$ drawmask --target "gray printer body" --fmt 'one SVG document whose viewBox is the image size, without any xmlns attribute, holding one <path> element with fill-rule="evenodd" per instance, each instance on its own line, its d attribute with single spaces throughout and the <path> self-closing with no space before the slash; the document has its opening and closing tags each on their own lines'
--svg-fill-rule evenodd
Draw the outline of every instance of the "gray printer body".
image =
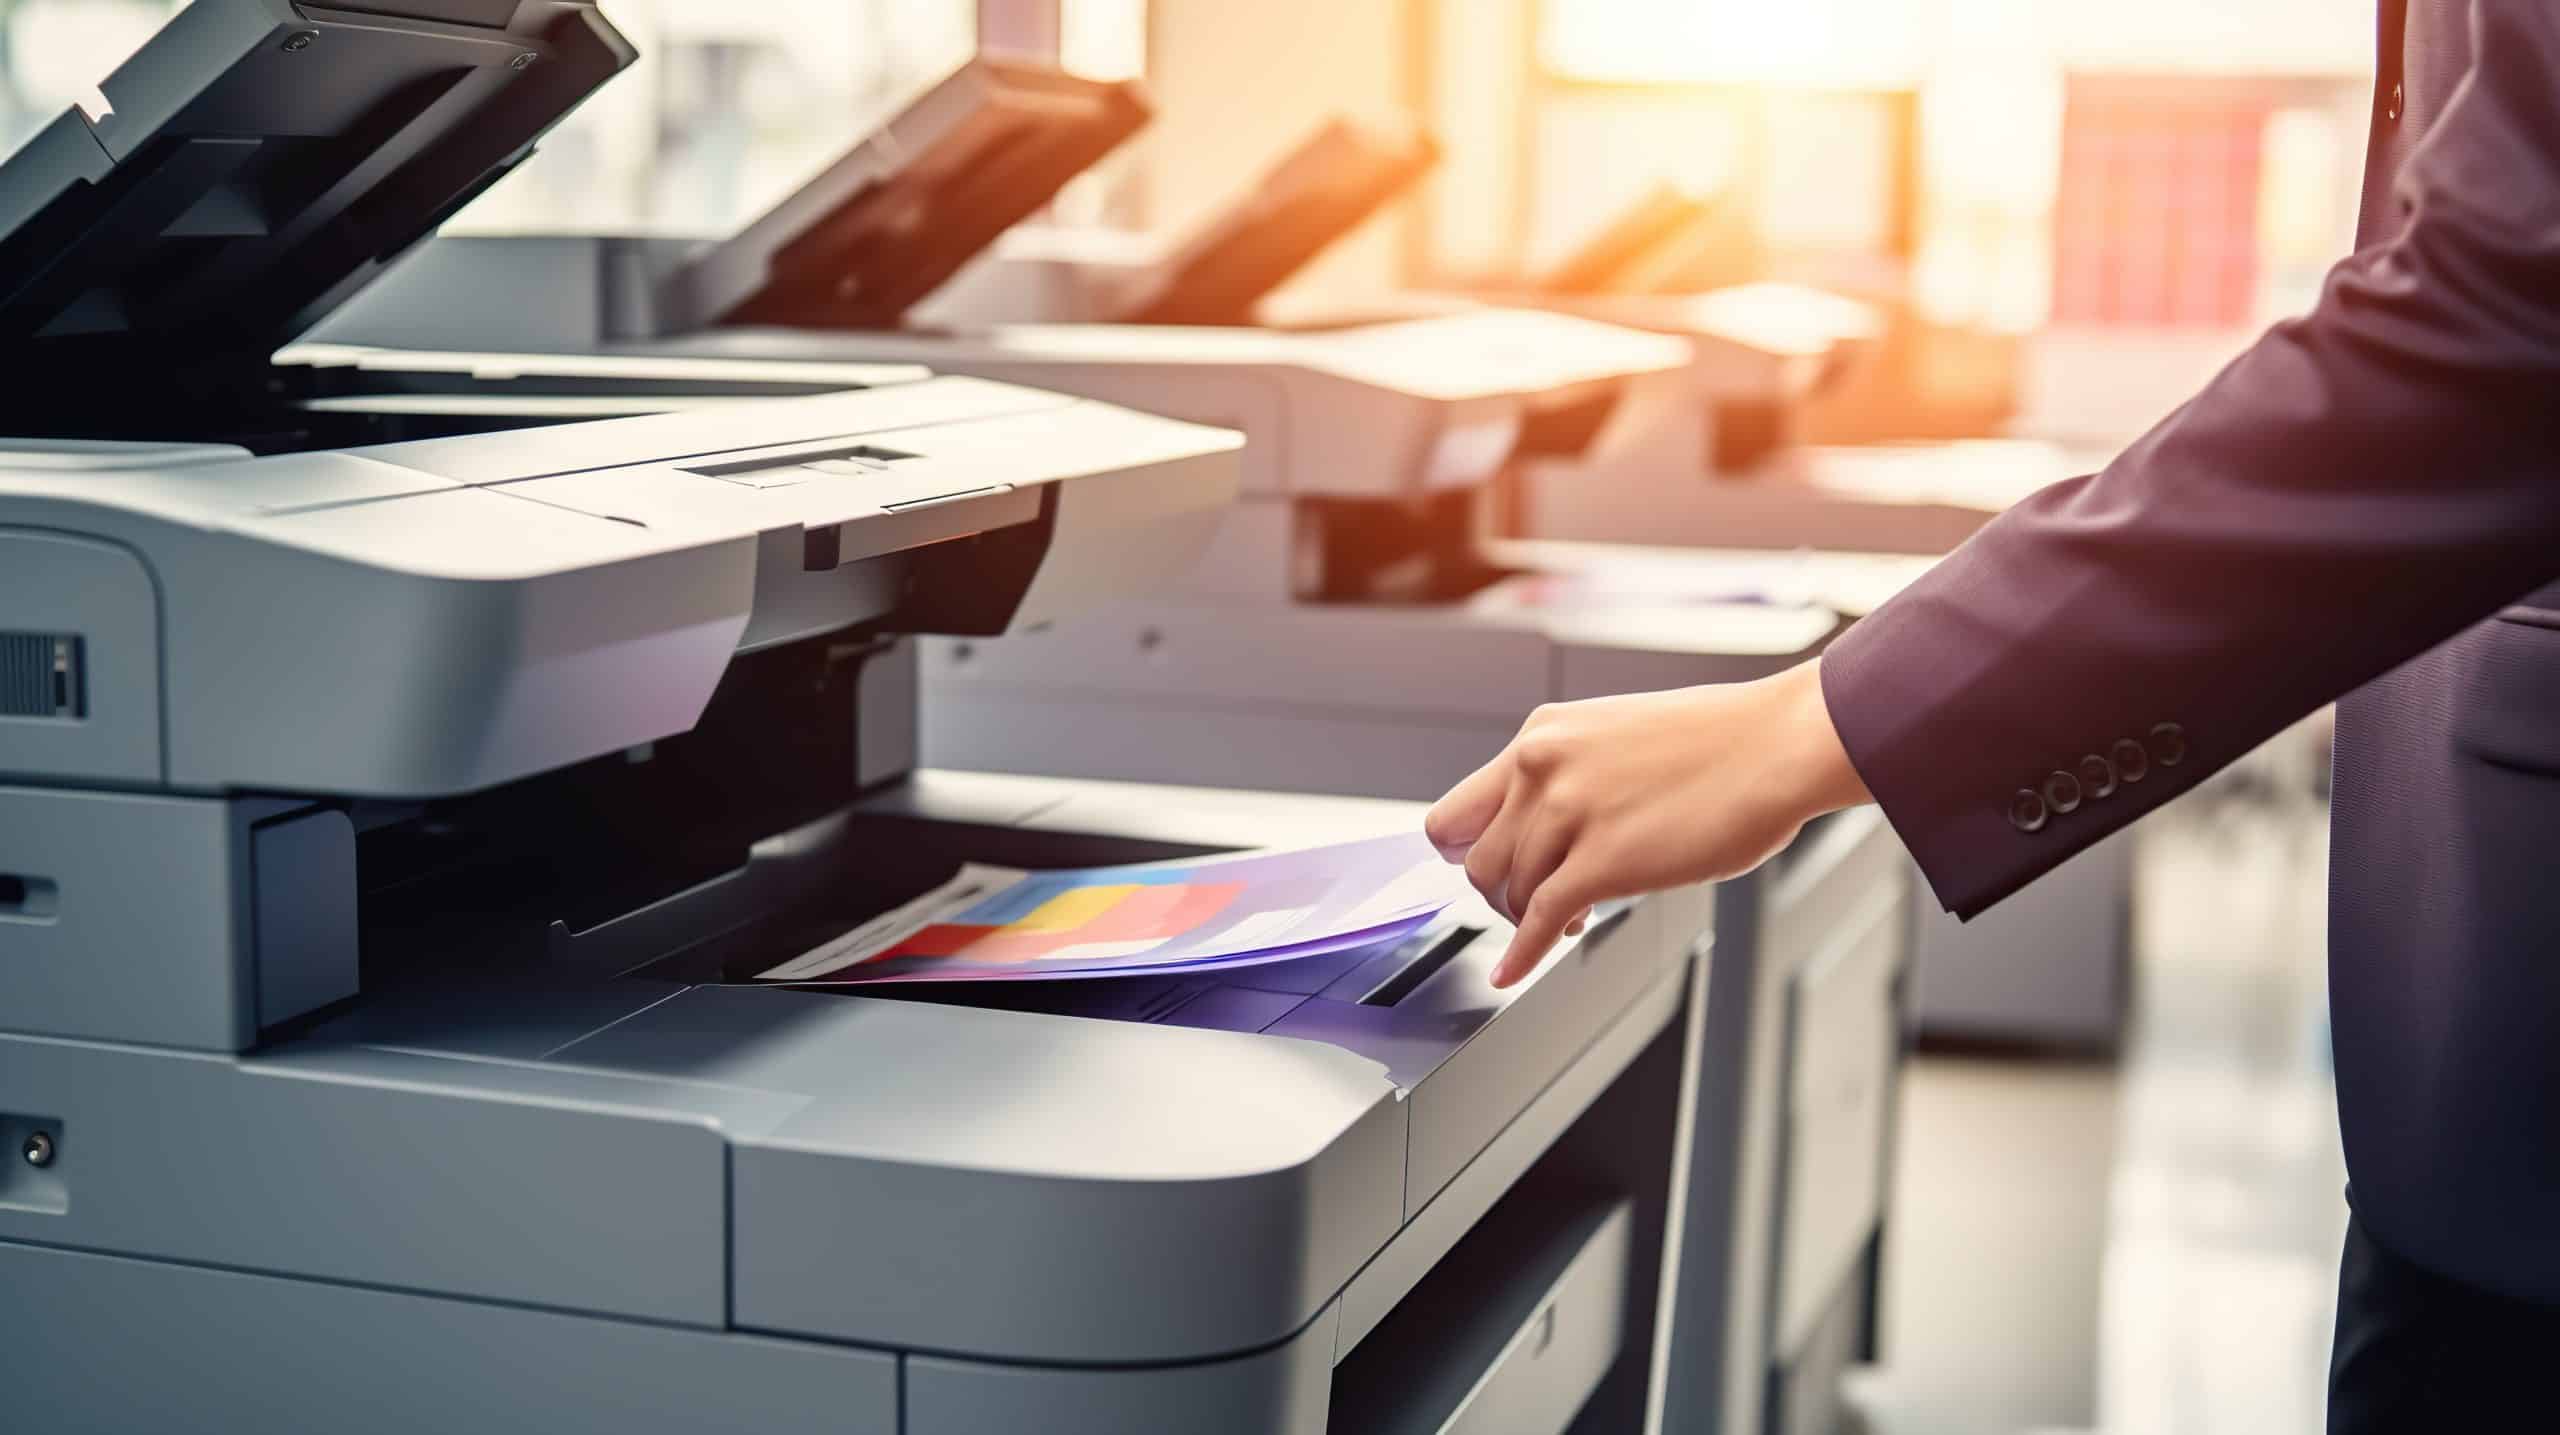
<svg viewBox="0 0 2560 1435">
<path fill-rule="evenodd" d="M 1813 654 L 1836 628 L 1824 558 L 1797 559 L 1785 601 L 1771 601 L 1767 565 L 1659 558 L 1636 594 L 1616 589 L 1591 551 L 1484 542 L 1484 510 L 1535 417 L 1611 397 L 1634 377 L 1681 372 L 1684 345 L 1563 315 L 1477 312 L 1331 332 L 1028 324 L 942 334 L 720 326 L 678 333 L 631 296 L 663 293 L 699 252 L 657 241 L 549 237 L 437 240 L 322 336 L 347 343 L 474 344 L 629 355 L 907 363 L 1073 393 L 1245 432 L 1242 496 L 1183 574 L 1158 589 L 999 641 L 954 634 L 921 642 L 922 752 L 930 765 L 995 773 L 1429 799 L 1493 754 L 1538 703 L 1762 675 Z M 1664 1429 L 1747 1430 L 1833 1408 L 1841 1366 L 1871 1353 L 1902 1033 L 1909 887 L 1897 844 L 1872 812 L 1828 825 L 1768 872 L 1720 888 L 1713 921 L 1695 934 L 1715 952 L 1682 1212 L 1682 1261 L 1672 1273 Z"/>
<path fill-rule="evenodd" d="M 1471 901 L 1408 942 L 1245 974 L 882 996 L 755 986 L 755 972 L 981 861 L 1036 867 L 1169 857 L 1410 827 L 1405 804 L 935 773 L 920 765 L 916 633 L 1001 638 L 1178 577 L 1205 552 L 1241 482 L 1237 434 L 1021 387 L 960 378 L 761 400 L 687 365 L 673 395 L 586 376 L 546 396 L 504 381 L 514 361 L 332 352 L 298 367 L 266 358 L 522 153 L 558 113 L 631 57 L 590 3 L 301 10 L 268 0 L 198 0 L 102 86 L 114 116 L 69 113 L 0 170 L 0 336 L 21 379 L 1 411 L 0 724 L 0 1369 L 12 1420 L 40 1430 L 1229 1431 L 1644 1429 L 1666 1400 L 1685 1177 L 1682 1116 L 1697 1098 L 1708 892 L 1692 889 L 1618 908 L 1522 988 L 1487 986 L 1506 929 Z"/>
<path fill-rule="evenodd" d="M 35 1428 L 1101 1430 L 1360 1430 L 1399 1387 L 1372 1377 L 1353 1407 L 1334 1384 L 1370 1340 L 1401 1370 L 1453 1359 L 1559 1400 L 1554 1430 L 1615 1372 L 1642 1418 L 1685 1038 L 1695 1020 L 1691 943 L 1704 893 L 1638 904 L 1514 996 L 1486 986 L 1501 924 L 1466 907 L 1413 943 L 1231 979 L 1074 983 L 1004 1002 L 893 1000 L 723 983 L 899 900 L 965 859 L 1042 865 L 1137 859 L 1409 826 L 1410 808 L 1085 784 L 972 782 L 915 771 L 911 624 L 979 623 L 981 596 L 945 615 L 934 592 L 971 581 L 1014 594 L 995 631 L 1135 575 L 1115 537 L 1176 553 L 1224 486 L 1225 437 L 1082 403 L 916 423 L 922 403 L 1019 396 L 934 384 L 546 431 L 538 458 L 512 436 L 269 458 L 48 450 L 0 464 L 0 614 L 78 644 L 78 714 L 0 721 L 0 870 L 10 873 L 0 1107 L 10 1158 L 0 1178 L 0 1364 Z M 1004 494 L 849 514 L 833 473 L 760 488 L 701 473 L 703 454 L 785 475 L 880 430 L 918 455 L 908 483 L 980 492 L 990 451 L 1012 476 Z M 1518 1277 L 1492 1335 L 1399 1317 L 1462 1241 L 1493 1231 L 1471 1260 Z M 1628 1150 L 1541 1165 L 1640 1061 L 1657 1120 L 1607 1123 Z M 1047 527 L 999 567 L 985 536 Z M 690 820 L 663 833 L 626 824 L 664 806 Z M 809 533 L 836 531 L 832 566 L 810 562 Z"/>
</svg>

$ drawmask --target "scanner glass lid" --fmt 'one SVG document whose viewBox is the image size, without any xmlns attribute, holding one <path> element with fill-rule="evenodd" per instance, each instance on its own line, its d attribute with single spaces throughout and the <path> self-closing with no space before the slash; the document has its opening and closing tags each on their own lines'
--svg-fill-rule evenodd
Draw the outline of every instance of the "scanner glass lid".
<svg viewBox="0 0 2560 1435">
<path fill-rule="evenodd" d="M 1114 318 L 1136 324 L 1239 325 L 1252 323 L 1254 307 L 1293 275 L 1420 180 L 1439 161 L 1439 145 L 1426 133 L 1397 134 L 1338 120 L 1326 126 L 1261 177 L 1253 189 L 1165 259 Z"/>
<path fill-rule="evenodd" d="M 871 328 L 892 327 L 956 271 L 1145 124 L 1152 110 L 1136 83 L 1095 81 L 1037 65 L 979 57 L 959 68 L 788 199 L 669 279 L 667 310 L 687 322 Z"/>
<path fill-rule="evenodd" d="M 296 6 L 283 0 L 193 0 L 99 87 L 104 103 L 68 109 L 0 167 L 0 345 L 25 360 L 81 374 L 165 371 L 209 358 L 264 357 L 317 320 L 526 156 L 539 136 L 637 55 L 591 0 L 354 0 L 342 7 Z"/>
<path fill-rule="evenodd" d="M 1678 291 L 1680 277 L 1711 261 L 1731 219 L 1731 206 L 1720 198 L 1693 194 L 1667 183 L 1650 190 L 1635 203 L 1616 214 L 1532 282 L 1532 289 L 1548 295 L 1580 297 L 1614 293 L 1664 294 Z"/>
</svg>

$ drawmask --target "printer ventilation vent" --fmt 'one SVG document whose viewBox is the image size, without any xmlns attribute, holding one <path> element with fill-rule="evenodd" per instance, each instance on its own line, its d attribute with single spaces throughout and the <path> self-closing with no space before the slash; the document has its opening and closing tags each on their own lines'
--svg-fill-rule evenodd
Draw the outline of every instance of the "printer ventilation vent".
<svg viewBox="0 0 2560 1435">
<path fill-rule="evenodd" d="M 84 715 L 80 639 L 66 635 L 0 632 L 0 718 L 76 719 Z"/>
</svg>

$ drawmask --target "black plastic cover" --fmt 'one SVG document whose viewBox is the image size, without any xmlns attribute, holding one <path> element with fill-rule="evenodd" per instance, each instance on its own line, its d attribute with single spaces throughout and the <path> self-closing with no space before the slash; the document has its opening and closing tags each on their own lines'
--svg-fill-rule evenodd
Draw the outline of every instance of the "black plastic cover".
<svg viewBox="0 0 2560 1435">
<path fill-rule="evenodd" d="M 1571 296 L 1663 293 L 1721 239 L 1719 227 L 1728 220 L 1727 210 L 1714 199 L 1693 195 L 1667 183 L 1650 191 L 1607 222 L 1536 279 L 1533 286 L 1540 293 Z"/>
<path fill-rule="evenodd" d="M 981 57 L 955 71 L 784 202 L 668 278 L 655 309 L 670 329 L 688 329 L 726 323 L 857 329 L 890 328 L 998 237 L 1050 201 L 1062 187 L 1143 126 L 1152 111 L 1136 83 L 1094 81 L 1035 64 Z"/>
<path fill-rule="evenodd" d="M 0 167 L 0 348 L 24 374 L 144 376 L 234 366 L 263 377 L 267 356 L 320 318 L 526 156 L 552 124 L 637 56 L 590 0 L 358 0 L 330 9 L 278 0 L 195 0 L 100 86 L 110 113 L 67 110 Z"/>
<path fill-rule="evenodd" d="M 1262 299 L 1420 180 L 1438 161 L 1440 149 L 1427 133 L 1394 134 L 1338 119 L 1325 126 L 1263 176 L 1237 203 L 1221 212 L 1142 281 L 1114 318 L 1128 324 L 1247 325 Z"/>
</svg>

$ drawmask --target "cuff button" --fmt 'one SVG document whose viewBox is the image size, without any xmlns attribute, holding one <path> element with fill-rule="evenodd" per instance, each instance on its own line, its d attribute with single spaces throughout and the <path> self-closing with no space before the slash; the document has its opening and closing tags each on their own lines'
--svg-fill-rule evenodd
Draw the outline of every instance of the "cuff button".
<svg viewBox="0 0 2560 1435">
<path fill-rule="evenodd" d="M 2056 815 L 2067 815 L 2077 810 L 2083 800 L 2083 789 L 2078 779 L 2070 772 L 2058 770 L 2048 775 L 2041 788 L 2045 804 Z"/>
<path fill-rule="evenodd" d="M 2149 733 L 2149 751 L 2154 763 L 2163 768 L 2177 767 L 2185 758 L 2188 751 L 2188 743 L 2182 726 L 2173 722 L 2164 722 L 2154 726 Z"/>
<path fill-rule="evenodd" d="M 2117 770 L 2107 757 L 2091 754 L 2083 757 L 2078 765 L 2078 773 L 2082 787 L 2091 799 L 2105 799 L 2113 796 L 2118 787 Z"/>
<path fill-rule="evenodd" d="M 2012 825 L 2023 833 L 2039 832 L 2047 823 L 2049 814 L 2045 799 L 2034 789 L 2022 788 L 2013 796 L 2007 816 Z"/>
<path fill-rule="evenodd" d="M 2148 752 L 2140 742 L 2124 737 L 2111 745 L 2109 758 L 2119 780 L 2126 784 L 2137 784 L 2143 781 L 2148 773 L 2150 761 Z"/>
</svg>

